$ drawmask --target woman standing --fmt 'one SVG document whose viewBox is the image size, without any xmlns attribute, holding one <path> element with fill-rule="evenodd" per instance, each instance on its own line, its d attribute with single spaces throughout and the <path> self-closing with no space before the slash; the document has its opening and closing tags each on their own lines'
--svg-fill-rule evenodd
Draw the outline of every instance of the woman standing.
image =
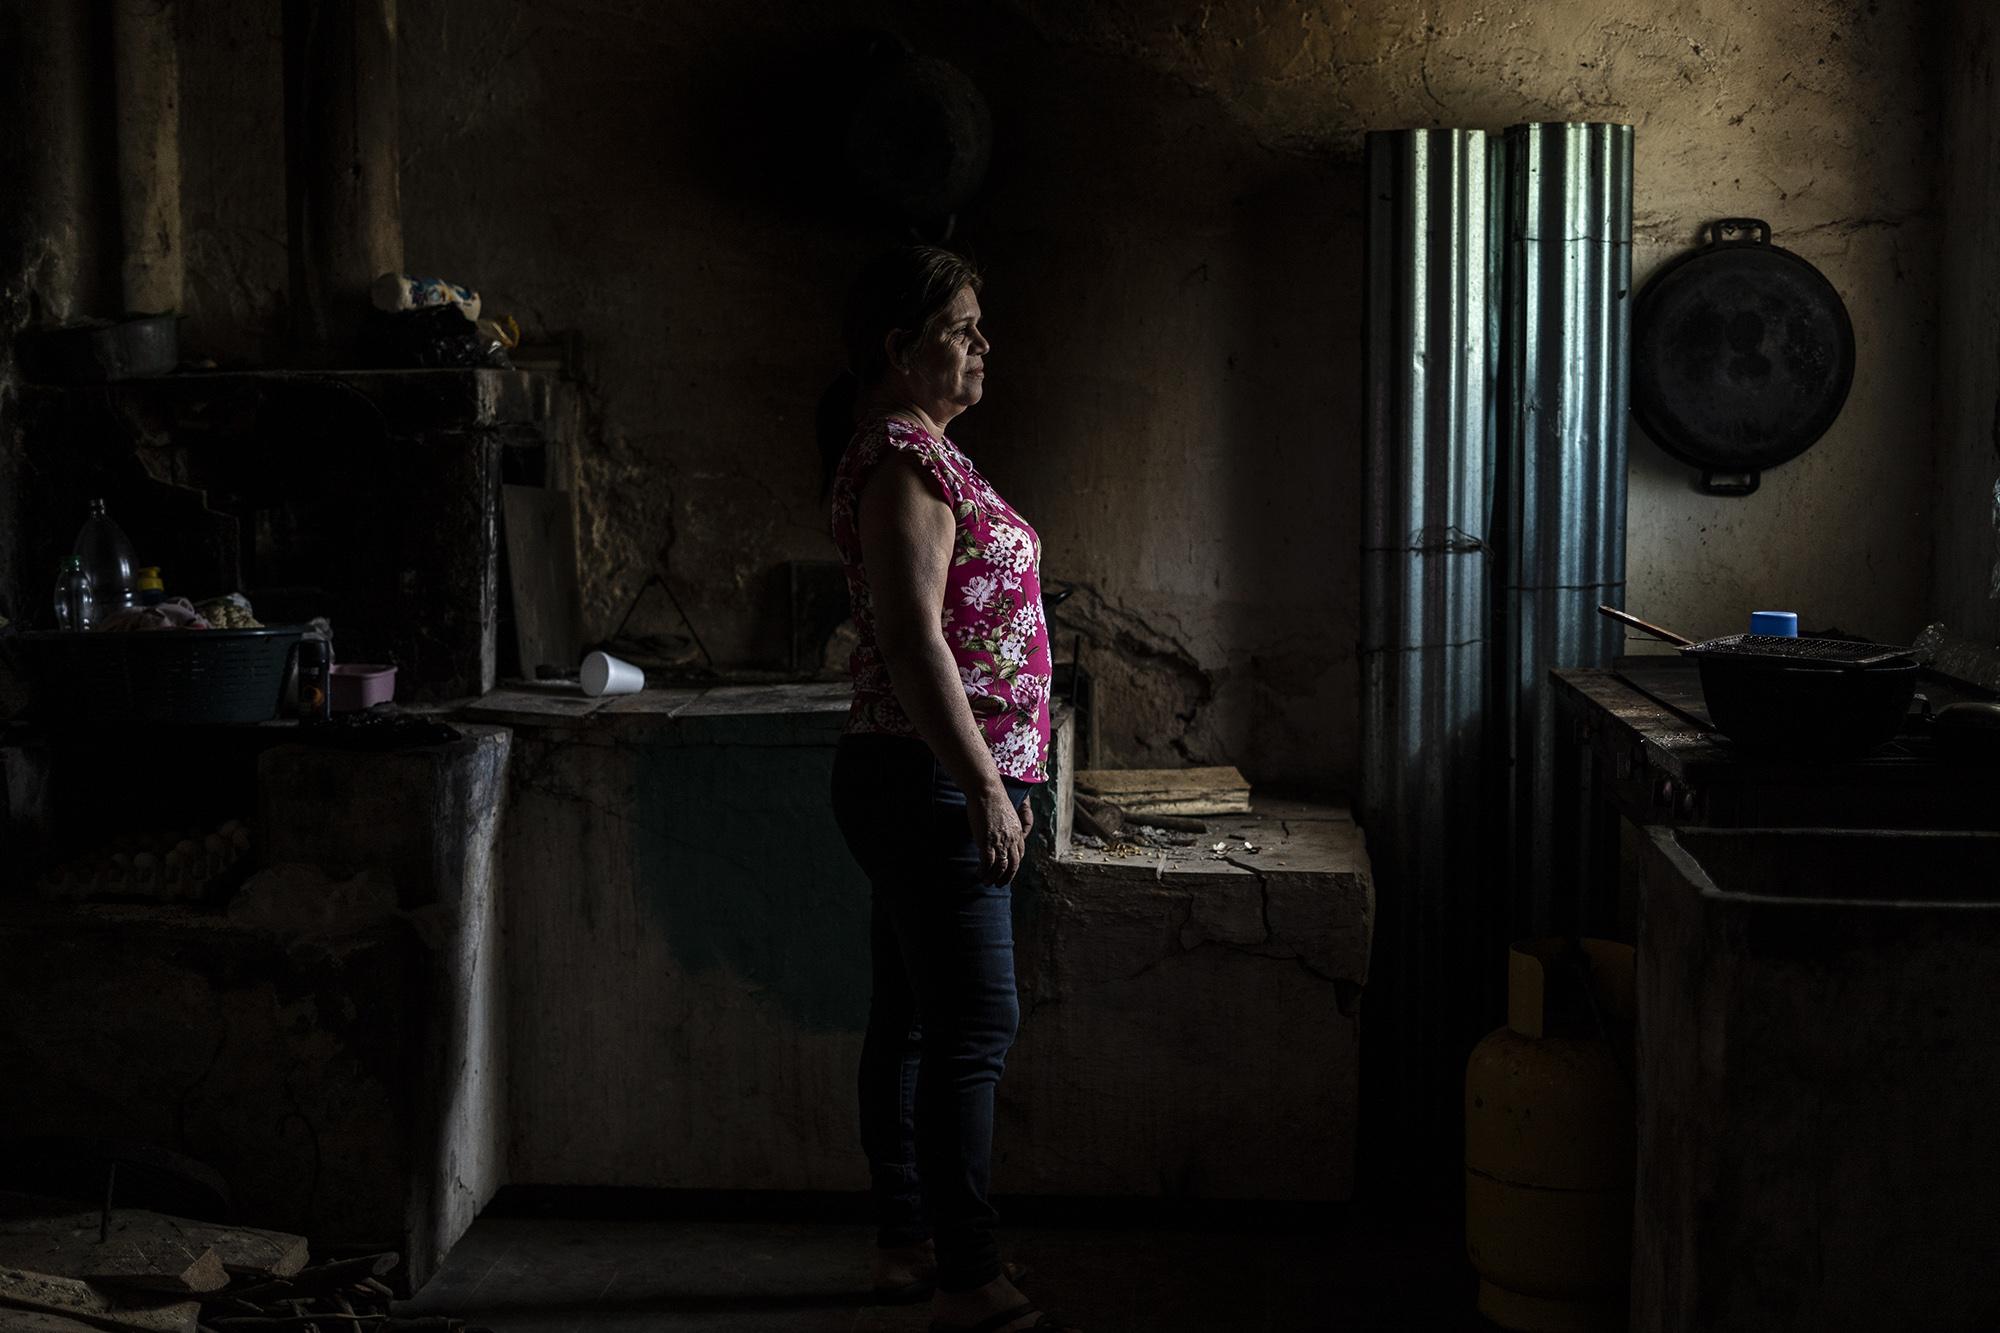
<svg viewBox="0 0 2000 1333">
<path fill-rule="evenodd" d="M 945 434 L 949 422 L 981 400 L 990 345 L 980 328 L 979 275 L 965 259 L 936 247 L 910 247 L 887 254 L 863 270 L 848 300 L 844 333 L 851 370 L 821 404 L 821 447 L 831 474 L 833 532 L 847 576 L 858 642 L 852 657 L 853 708 L 834 763 L 833 805 L 845 839 L 872 884 L 873 995 L 860 1072 L 860 1123 L 878 1215 L 877 1290 L 918 1290 L 934 1276 L 935 1333 L 1061 1328 L 1016 1290 L 1000 1262 L 988 1192 L 995 1089 L 1018 1023 L 1009 890 L 1033 822 L 1027 796 L 1047 775 L 1051 662 L 1039 586 L 1040 539 Z"/>
</svg>

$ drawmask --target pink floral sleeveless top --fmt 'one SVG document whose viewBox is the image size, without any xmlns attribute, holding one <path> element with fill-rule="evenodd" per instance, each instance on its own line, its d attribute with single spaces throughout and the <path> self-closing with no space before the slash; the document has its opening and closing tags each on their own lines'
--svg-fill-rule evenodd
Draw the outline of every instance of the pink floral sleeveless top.
<svg viewBox="0 0 2000 1333">
<path fill-rule="evenodd" d="M 865 480 L 882 460 L 896 453 L 911 459 L 956 517 L 956 535 L 940 622 L 970 703 L 1002 776 L 1033 782 L 1046 781 L 1050 734 L 1051 655 L 1039 584 L 1040 542 L 1032 527 L 1002 499 L 955 444 L 901 418 L 885 417 L 863 422 L 842 457 L 832 485 L 832 527 L 847 579 L 859 642 L 849 662 L 854 694 L 847 730 L 851 733 L 917 735 L 895 695 L 878 649 L 867 575 L 862 563 L 856 501 Z"/>
</svg>

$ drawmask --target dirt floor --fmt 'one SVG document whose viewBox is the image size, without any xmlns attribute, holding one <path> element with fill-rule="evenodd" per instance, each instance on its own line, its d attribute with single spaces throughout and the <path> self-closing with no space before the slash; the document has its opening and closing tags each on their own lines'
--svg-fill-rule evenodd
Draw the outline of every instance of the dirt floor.
<svg viewBox="0 0 2000 1333">
<path fill-rule="evenodd" d="M 1263 1219 L 1240 1211 L 1203 1217 L 1191 1209 L 1075 1207 L 1036 1202 L 1005 1211 L 1005 1253 L 1031 1270 L 1022 1287 L 1048 1308 L 1096 1333 L 1193 1330 L 1453 1330 L 1490 1328 L 1471 1313 L 1475 1282 L 1451 1227 L 1380 1219 L 1351 1208 L 1306 1209 Z M 709 1217 L 633 1215 L 585 1217 L 503 1196 L 460 1242 L 440 1276 L 397 1313 L 448 1313 L 501 1333 L 580 1333 L 584 1330 L 645 1330 L 666 1333 L 750 1332 L 903 1333 L 927 1328 L 927 1307 L 873 1305 L 867 1296 L 869 1229 L 849 1207 L 798 1220 L 780 1220 L 771 1206 L 709 1208 Z"/>
</svg>

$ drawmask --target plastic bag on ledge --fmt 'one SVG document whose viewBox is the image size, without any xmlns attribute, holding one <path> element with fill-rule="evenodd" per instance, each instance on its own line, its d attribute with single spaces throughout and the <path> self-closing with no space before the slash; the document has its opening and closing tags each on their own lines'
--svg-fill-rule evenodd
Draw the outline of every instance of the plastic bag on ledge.
<svg viewBox="0 0 2000 1333">
<path fill-rule="evenodd" d="M 363 349 L 370 363 L 387 368 L 512 368 L 504 344 L 482 332 L 477 321 L 467 317 L 456 304 L 389 313 L 371 310 L 363 330 Z"/>
</svg>

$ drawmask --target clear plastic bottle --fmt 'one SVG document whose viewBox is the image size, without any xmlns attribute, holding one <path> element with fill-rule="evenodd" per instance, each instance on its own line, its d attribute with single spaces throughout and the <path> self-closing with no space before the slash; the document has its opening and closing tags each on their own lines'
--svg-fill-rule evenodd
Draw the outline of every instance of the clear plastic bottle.
<svg viewBox="0 0 2000 1333">
<path fill-rule="evenodd" d="M 80 631 L 93 628 L 97 618 L 92 583 L 78 556 L 66 556 L 53 594 L 58 629 Z"/>
<path fill-rule="evenodd" d="M 90 513 L 75 542 L 73 552 L 81 561 L 83 570 L 89 577 L 99 616 L 136 604 L 133 548 L 123 531 L 107 513 L 103 499 L 90 501 Z"/>
</svg>

